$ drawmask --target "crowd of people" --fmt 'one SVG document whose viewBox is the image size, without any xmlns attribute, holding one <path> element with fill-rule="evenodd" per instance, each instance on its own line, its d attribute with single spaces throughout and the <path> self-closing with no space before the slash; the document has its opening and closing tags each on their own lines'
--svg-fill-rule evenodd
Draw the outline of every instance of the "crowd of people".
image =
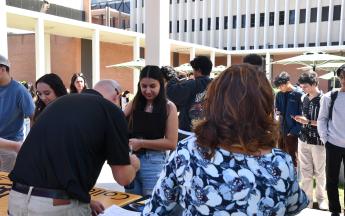
<svg viewBox="0 0 345 216">
<path fill-rule="evenodd" d="M 5 57 L 0 57 L 0 170 L 8 172 L 13 184 L 9 199 L 9 215 L 99 215 L 104 209 L 102 203 L 91 200 L 89 192 L 95 184 L 104 163 L 109 163 L 115 181 L 125 187 L 126 192 L 149 197 L 143 210 L 142 215 L 296 215 L 306 207 L 313 208 L 313 181 L 316 180 L 316 199 L 319 209 L 332 211 L 332 215 L 338 215 L 341 211 L 338 191 L 340 164 L 345 158 L 345 116 L 343 109 L 345 102 L 345 65 L 336 70 L 342 88 L 324 94 L 318 87 L 318 74 L 312 71 L 301 73 L 297 86 L 293 85 L 287 72 L 280 73 L 272 83 L 280 90 L 276 95 L 262 68 L 262 59 L 259 55 L 251 54 L 244 58 L 244 63 L 231 66 L 214 79 L 209 78 L 213 65 L 208 57 L 198 55 L 190 63 L 193 69 L 193 76 L 180 77 L 172 67 L 148 65 L 141 70 L 136 94 L 132 100 L 128 100 L 128 91 L 123 92 L 119 83 L 114 80 L 102 80 L 96 83 L 92 89 L 88 88 L 86 77 L 81 73 L 73 74 L 68 91 L 60 77 L 55 73 L 45 74 L 34 83 L 36 102 L 23 85 L 12 79 L 10 72 L 11 65 Z M 24 118 L 31 118 L 31 129 L 24 141 L 23 135 Z"/>
</svg>

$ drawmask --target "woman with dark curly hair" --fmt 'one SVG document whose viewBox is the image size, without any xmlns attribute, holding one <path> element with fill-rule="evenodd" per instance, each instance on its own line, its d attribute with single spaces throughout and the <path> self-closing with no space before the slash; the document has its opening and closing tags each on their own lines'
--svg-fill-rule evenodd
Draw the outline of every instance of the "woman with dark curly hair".
<svg viewBox="0 0 345 216">
<path fill-rule="evenodd" d="M 67 91 L 63 83 L 63 82 L 59 76 L 53 73 L 51 73 L 43 76 L 36 81 L 35 85 L 36 89 L 36 93 L 38 97 L 36 101 L 36 107 L 33 120 L 35 122 L 40 113 L 44 110 L 45 107 L 57 98 L 59 97 L 67 94 Z"/>
<path fill-rule="evenodd" d="M 70 93 L 81 93 L 84 89 L 88 89 L 87 88 L 86 78 L 83 73 L 74 73 L 71 79 L 70 88 Z"/>
<path fill-rule="evenodd" d="M 194 128 L 195 135 L 181 141 L 170 157 L 153 191 L 151 198 L 144 208 L 143 215 L 168 215 L 178 205 L 182 207 L 184 215 L 220 215 L 224 216 L 237 215 L 295 215 L 308 206 L 308 200 L 305 194 L 299 187 L 291 157 L 286 153 L 276 147 L 278 134 L 277 125 L 274 119 L 274 108 L 273 104 L 274 98 L 271 85 L 263 73 L 255 67 L 248 64 L 231 66 L 219 75 L 210 85 L 206 93 L 205 112 L 205 119 L 199 121 Z"/>
</svg>

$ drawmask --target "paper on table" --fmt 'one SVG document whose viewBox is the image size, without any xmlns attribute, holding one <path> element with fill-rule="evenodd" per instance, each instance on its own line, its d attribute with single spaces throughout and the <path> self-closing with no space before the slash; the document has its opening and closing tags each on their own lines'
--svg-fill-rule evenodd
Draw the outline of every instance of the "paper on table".
<svg viewBox="0 0 345 216">
<path fill-rule="evenodd" d="M 140 214 L 141 213 L 127 210 L 115 205 L 112 205 L 112 206 L 106 209 L 103 214 L 100 215 L 103 216 L 139 216 Z"/>
</svg>

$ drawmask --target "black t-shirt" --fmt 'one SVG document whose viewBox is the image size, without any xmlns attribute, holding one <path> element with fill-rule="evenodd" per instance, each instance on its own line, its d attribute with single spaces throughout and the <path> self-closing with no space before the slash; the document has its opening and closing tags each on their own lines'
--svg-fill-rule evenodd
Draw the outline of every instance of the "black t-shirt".
<svg viewBox="0 0 345 216">
<path fill-rule="evenodd" d="M 109 165 L 126 165 L 130 164 L 129 157 L 128 134 L 128 128 L 126 120 L 122 111 L 113 104 L 99 95 L 94 90 L 87 93 L 68 95 L 57 99 L 46 107 L 32 128 L 21 149 L 18 155 L 15 166 L 9 177 L 12 181 L 32 186 L 65 190 L 71 198 L 86 202 L 90 201 L 89 191 L 95 184 L 103 165 L 106 159 Z"/>
</svg>

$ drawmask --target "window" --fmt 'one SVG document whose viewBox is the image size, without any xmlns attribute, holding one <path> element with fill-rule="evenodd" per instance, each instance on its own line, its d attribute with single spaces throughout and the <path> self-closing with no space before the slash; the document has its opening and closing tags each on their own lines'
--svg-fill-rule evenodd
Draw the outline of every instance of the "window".
<svg viewBox="0 0 345 216">
<path fill-rule="evenodd" d="M 305 23 L 306 19 L 306 9 L 300 9 L 299 23 Z"/>
<path fill-rule="evenodd" d="M 340 20 L 341 6 L 342 5 L 335 5 L 334 7 L 333 16 L 333 20 Z"/>
<path fill-rule="evenodd" d="M 260 13 L 260 27 L 263 27 L 264 25 L 264 20 L 265 14 L 264 13 Z"/>
<path fill-rule="evenodd" d="M 232 50 L 236 50 L 236 47 L 232 47 Z"/>
<path fill-rule="evenodd" d="M 172 4 L 172 0 L 170 0 L 170 4 Z"/>
<path fill-rule="evenodd" d="M 219 17 L 216 17 L 216 30 L 219 30 Z"/>
<path fill-rule="evenodd" d="M 235 14 L 233 17 L 233 23 L 232 24 L 234 30 L 236 27 L 237 18 Z"/>
<path fill-rule="evenodd" d="M 142 0 L 142 7 L 144 7 L 144 0 Z"/>
<path fill-rule="evenodd" d="M 320 46 L 327 46 L 327 42 L 322 42 L 321 41 Z"/>
<path fill-rule="evenodd" d="M 179 33 L 179 21 L 177 21 L 176 32 Z"/>
<path fill-rule="evenodd" d="M 211 18 L 208 18 L 208 25 L 207 29 L 210 30 L 211 28 Z"/>
<path fill-rule="evenodd" d="M 250 19 L 250 27 L 254 27 L 255 25 L 255 14 L 251 14 Z"/>
<path fill-rule="evenodd" d="M 136 23 L 135 26 L 135 32 L 137 32 L 137 28 L 138 28 Z"/>
<path fill-rule="evenodd" d="M 299 42 L 298 47 L 304 47 L 304 43 L 300 43 Z"/>
<path fill-rule="evenodd" d="M 184 32 L 187 32 L 187 20 L 184 20 Z"/>
<path fill-rule="evenodd" d="M 289 10 L 289 24 L 295 24 L 295 10 Z"/>
<path fill-rule="evenodd" d="M 270 12 L 269 15 L 269 26 L 273 26 L 274 24 L 274 12 Z"/>
<path fill-rule="evenodd" d="M 252 50 L 254 49 L 254 46 L 250 46 L 249 49 Z"/>
<path fill-rule="evenodd" d="M 324 6 L 326 7 L 322 7 L 322 12 L 321 21 L 323 22 L 324 21 L 328 21 L 329 11 L 329 6 Z"/>
<path fill-rule="evenodd" d="M 242 15 L 241 18 L 241 28 L 245 28 L 246 26 L 246 15 Z"/>
<path fill-rule="evenodd" d="M 241 50 L 245 50 L 245 47 L 243 46 L 240 47 Z"/>
<path fill-rule="evenodd" d="M 142 23 L 142 33 L 144 33 L 144 23 Z"/>
<path fill-rule="evenodd" d="M 263 45 L 259 45 L 259 49 L 263 49 Z"/>
<path fill-rule="evenodd" d="M 278 47 L 279 48 L 283 48 L 283 44 L 279 44 Z"/>
<path fill-rule="evenodd" d="M 311 22 L 316 22 L 317 16 L 317 8 L 315 7 L 316 8 L 311 8 L 310 15 L 310 22 L 313 23 Z"/>
<path fill-rule="evenodd" d="M 228 27 L 228 16 L 225 16 L 224 19 L 224 29 L 227 29 Z"/>
<path fill-rule="evenodd" d="M 331 42 L 332 47 L 333 46 L 335 46 L 339 45 L 339 42 Z"/>
<path fill-rule="evenodd" d="M 192 19 L 192 32 L 196 31 L 195 30 L 195 19 Z"/>
<path fill-rule="evenodd" d="M 309 47 L 315 47 L 315 43 L 309 43 Z"/>
<path fill-rule="evenodd" d="M 292 44 L 288 44 L 288 48 L 293 48 L 295 46 Z"/>
<path fill-rule="evenodd" d="M 199 23 L 199 30 L 202 31 L 203 29 L 203 20 L 204 19 L 200 18 Z"/>
<path fill-rule="evenodd" d="M 172 21 L 169 21 L 169 33 L 172 33 Z"/>
<path fill-rule="evenodd" d="M 284 11 L 279 11 L 279 25 L 284 25 L 285 14 Z"/>
</svg>

